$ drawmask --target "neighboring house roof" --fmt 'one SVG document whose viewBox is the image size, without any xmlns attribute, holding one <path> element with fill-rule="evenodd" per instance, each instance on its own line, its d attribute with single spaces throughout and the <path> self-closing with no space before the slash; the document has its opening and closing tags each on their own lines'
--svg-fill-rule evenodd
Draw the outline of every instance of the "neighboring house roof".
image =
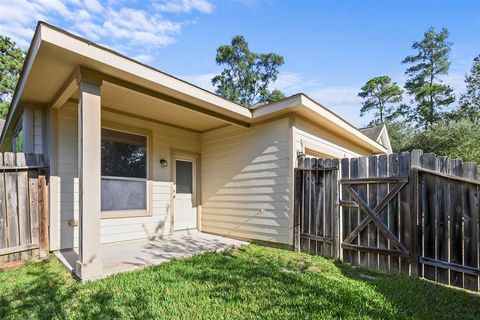
<svg viewBox="0 0 480 320">
<path fill-rule="evenodd" d="M 156 96 L 173 105 L 179 104 L 188 108 L 194 105 L 199 115 L 191 119 L 189 124 L 206 122 L 213 129 L 217 118 L 232 124 L 247 126 L 292 112 L 302 115 L 324 127 L 374 153 L 384 153 L 388 150 L 376 141 L 369 138 L 355 127 L 319 103 L 304 94 L 300 93 L 276 102 L 249 109 L 225 99 L 213 93 L 168 74 L 66 31 L 39 21 L 30 46 L 15 92 L 5 126 L 0 139 L 1 144 L 4 140 L 22 109 L 24 104 L 40 104 L 54 106 L 59 100 L 58 94 L 68 86 L 68 80 L 75 79 L 75 72 L 82 68 L 95 71 L 112 79 L 113 83 L 130 84 L 133 91 L 146 92 L 151 96 Z M 150 112 L 159 112 L 152 106 Z M 167 106 L 163 106 L 162 113 L 167 111 Z M 73 90 L 67 98 L 72 96 Z M 203 128 L 196 130 L 202 132 Z"/>
<path fill-rule="evenodd" d="M 383 123 L 382 123 L 377 125 L 369 127 L 359 128 L 361 129 L 358 130 L 371 139 L 377 142 L 383 146 L 388 149 L 388 153 L 392 153 L 392 150 L 387 128 L 385 124 Z"/>
<path fill-rule="evenodd" d="M 371 139 L 375 141 L 379 138 L 380 134 L 385 126 L 384 124 L 380 124 L 374 126 L 361 128 L 358 130 L 367 136 Z"/>
</svg>

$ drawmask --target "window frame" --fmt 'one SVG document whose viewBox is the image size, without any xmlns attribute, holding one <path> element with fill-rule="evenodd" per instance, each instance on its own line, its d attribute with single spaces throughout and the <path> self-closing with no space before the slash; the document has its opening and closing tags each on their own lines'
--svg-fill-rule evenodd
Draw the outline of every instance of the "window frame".
<svg viewBox="0 0 480 320">
<path fill-rule="evenodd" d="M 150 177 L 151 175 L 151 160 L 152 152 L 151 148 L 152 134 L 150 130 L 139 129 L 118 124 L 118 125 L 111 123 L 102 123 L 101 129 L 106 129 L 119 132 L 134 135 L 146 137 L 146 174 L 145 178 L 110 176 L 105 176 L 101 175 L 101 179 L 125 181 L 144 181 L 146 185 L 146 209 L 105 210 L 101 210 L 101 218 L 104 219 L 127 218 L 136 217 L 148 217 L 152 216 L 152 186 Z"/>
</svg>

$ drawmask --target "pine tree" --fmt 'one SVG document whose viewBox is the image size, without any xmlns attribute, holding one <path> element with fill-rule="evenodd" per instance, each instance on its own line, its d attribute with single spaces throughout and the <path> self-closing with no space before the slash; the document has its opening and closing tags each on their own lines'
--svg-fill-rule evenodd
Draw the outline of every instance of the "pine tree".
<svg viewBox="0 0 480 320">
<path fill-rule="evenodd" d="M 23 64 L 25 56 L 25 52 L 21 49 L 17 47 L 15 43 L 10 38 L 0 35 L 0 118 L 5 118 L 8 112 L 11 98 L 12 98 Z"/>
<path fill-rule="evenodd" d="M 460 104 L 459 115 L 462 117 L 466 117 L 473 122 L 478 124 L 480 121 L 480 55 L 478 55 L 473 61 L 472 67 L 470 73 L 465 76 L 466 89 L 467 89 L 466 93 L 462 94 L 460 98 Z"/>
<path fill-rule="evenodd" d="M 403 91 L 396 83 L 392 83 L 390 77 L 386 76 L 378 76 L 380 77 L 375 77 L 370 80 L 361 88 L 361 92 L 358 93 L 358 96 L 363 98 L 362 107 L 359 114 L 362 116 L 369 112 L 374 111 L 374 117 L 369 125 L 372 125 L 393 120 L 399 115 L 399 110 L 395 104 L 401 101 Z"/>
<path fill-rule="evenodd" d="M 449 59 L 449 55 L 451 43 L 447 41 L 449 34 L 448 30 L 444 28 L 437 34 L 432 26 L 431 28 L 426 31 L 422 40 L 413 43 L 412 48 L 416 50 L 417 54 L 405 58 L 402 63 L 412 65 L 404 72 L 410 77 L 405 84 L 405 88 L 409 94 L 413 96 L 412 106 L 409 111 L 410 119 L 414 120 L 418 125 L 428 129 L 436 122 L 441 119 L 443 109 L 453 103 L 455 99 L 452 88 L 442 82 L 441 76 L 448 74 L 450 64 Z"/>
<path fill-rule="evenodd" d="M 274 53 L 261 54 L 250 51 L 248 44 L 243 36 L 235 36 L 231 41 L 231 45 L 222 45 L 217 49 L 216 60 L 217 64 L 226 66 L 221 73 L 212 79 L 212 83 L 216 88 L 216 92 L 226 99 L 242 105 L 248 108 L 258 103 L 272 102 L 280 99 L 285 96 L 278 90 L 269 91 L 269 86 L 277 79 L 279 72 L 279 68 L 284 62 L 284 57 Z"/>
</svg>

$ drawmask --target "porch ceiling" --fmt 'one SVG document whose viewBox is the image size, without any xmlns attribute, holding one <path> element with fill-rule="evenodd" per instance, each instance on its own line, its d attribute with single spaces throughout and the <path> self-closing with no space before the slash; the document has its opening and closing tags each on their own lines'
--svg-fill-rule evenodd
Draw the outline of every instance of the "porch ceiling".
<svg viewBox="0 0 480 320">
<path fill-rule="evenodd" d="M 138 119 L 160 123 L 199 132 L 203 132 L 227 124 L 223 120 L 165 101 L 107 82 L 102 85 L 102 91 L 101 102 L 103 111 L 118 113 L 127 117 L 133 117 Z M 79 93 L 75 92 L 71 97 L 75 100 Z"/>
</svg>

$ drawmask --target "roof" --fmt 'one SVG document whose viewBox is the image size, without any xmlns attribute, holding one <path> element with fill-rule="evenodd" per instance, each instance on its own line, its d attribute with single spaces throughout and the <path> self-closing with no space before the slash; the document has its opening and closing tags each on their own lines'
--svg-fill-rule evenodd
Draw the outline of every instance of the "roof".
<svg viewBox="0 0 480 320">
<path fill-rule="evenodd" d="M 361 132 L 371 139 L 375 141 L 377 141 L 385 125 L 383 123 L 374 126 L 361 128 L 358 130 Z"/>
<path fill-rule="evenodd" d="M 390 138 L 388 133 L 387 126 L 383 123 L 377 125 L 369 127 L 361 128 L 359 129 L 360 131 L 371 139 L 377 142 L 387 149 L 387 153 L 393 153 Z"/>
<path fill-rule="evenodd" d="M 32 103 L 49 105 L 71 76 L 74 69 L 87 68 L 97 71 L 113 79 L 134 84 L 134 86 L 165 97 L 174 97 L 175 102 L 181 101 L 198 107 L 211 118 L 231 119 L 231 123 L 240 123 L 247 126 L 291 112 L 299 113 L 316 123 L 331 130 L 375 153 L 385 153 L 386 149 L 375 140 L 369 138 L 355 127 L 324 106 L 302 93 L 297 94 L 276 102 L 249 109 L 225 99 L 213 93 L 166 73 L 83 38 L 43 22 L 39 22 L 30 46 L 12 101 L 11 106 L 0 141 L 2 143 L 24 104 Z M 197 122 L 203 121 L 199 112 Z"/>
</svg>

